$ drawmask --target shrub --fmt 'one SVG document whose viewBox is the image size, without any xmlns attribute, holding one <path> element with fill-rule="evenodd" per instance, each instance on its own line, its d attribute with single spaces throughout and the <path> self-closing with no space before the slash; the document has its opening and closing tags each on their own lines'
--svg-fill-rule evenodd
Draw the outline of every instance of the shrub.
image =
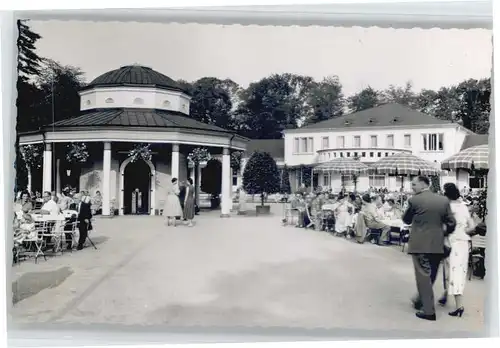
<svg viewBox="0 0 500 348">
<path fill-rule="evenodd" d="M 280 192 L 280 174 L 275 161 L 269 153 L 265 152 L 254 152 L 245 167 L 243 175 L 243 186 L 245 191 L 252 195 L 256 194 L 260 194 L 261 198 L 261 205 L 264 206 L 264 198 L 265 194 L 272 194 Z"/>
</svg>

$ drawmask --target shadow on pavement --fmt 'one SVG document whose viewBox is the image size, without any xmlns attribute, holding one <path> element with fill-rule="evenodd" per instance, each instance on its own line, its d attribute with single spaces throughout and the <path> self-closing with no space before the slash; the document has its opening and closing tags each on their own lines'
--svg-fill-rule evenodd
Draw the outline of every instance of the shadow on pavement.
<svg viewBox="0 0 500 348">
<path fill-rule="evenodd" d="M 69 267 L 65 266 L 56 270 L 41 272 L 29 272 L 24 274 L 12 283 L 13 302 L 14 304 L 35 295 L 44 289 L 57 287 L 67 279 L 74 271 Z"/>
</svg>

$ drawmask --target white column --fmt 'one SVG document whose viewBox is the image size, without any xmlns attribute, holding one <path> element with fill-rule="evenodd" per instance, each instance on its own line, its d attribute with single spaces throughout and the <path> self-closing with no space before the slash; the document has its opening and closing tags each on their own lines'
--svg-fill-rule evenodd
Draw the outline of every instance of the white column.
<svg viewBox="0 0 500 348">
<path fill-rule="evenodd" d="M 103 159 L 103 177 L 101 190 L 102 196 L 102 216 L 111 216 L 110 207 L 110 199 L 111 201 L 110 193 L 111 179 L 110 181 L 111 175 L 111 142 L 104 142 Z"/>
<path fill-rule="evenodd" d="M 231 200 L 231 188 L 230 190 L 231 182 L 230 154 L 228 148 L 224 148 L 222 158 L 222 178 L 221 189 L 222 193 L 221 206 L 221 217 L 230 217 L 230 211 L 232 203 Z"/>
<path fill-rule="evenodd" d="M 197 191 L 196 198 L 196 203 L 199 207 L 200 203 L 200 199 L 201 185 L 201 179 L 202 171 L 201 164 L 198 164 L 197 168 L 192 170 L 194 174 L 194 170 L 196 170 L 197 179 L 195 183 L 195 187 Z"/>
<path fill-rule="evenodd" d="M 175 178 L 179 179 L 179 161 L 180 163 L 179 156 L 179 145 L 177 144 L 172 144 L 172 148 L 171 165 L 171 178 Z"/>
<path fill-rule="evenodd" d="M 52 190 L 52 143 L 46 143 L 43 155 L 43 178 L 42 189 L 45 193 L 45 191 L 51 192 Z"/>
<path fill-rule="evenodd" d="M 56 181 L 56 193 L 61 193 L 61 182 L 60 167 L 61 161 L 60 159 L 56 159 L 56 173 L 55 177 Z"/>
<path fill-rule="evenodd" d="M 33 179 L 31 177 L 31 168 L 28 166 L 26 166 L 26 169 L 28 173 L 28 184 L 26 188 L 31 195 L 31 185 L 32 185 L 31 183 Z"/>
</svg>

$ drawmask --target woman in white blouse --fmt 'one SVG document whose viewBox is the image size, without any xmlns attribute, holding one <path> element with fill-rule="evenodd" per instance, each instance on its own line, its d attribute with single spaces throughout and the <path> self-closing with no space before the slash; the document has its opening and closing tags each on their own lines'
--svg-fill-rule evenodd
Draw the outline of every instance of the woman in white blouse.
<svg viewBox="0 0 500 348">
<path fill-rule="evenodd" d="M 462 299 L 467 278 L 468 266 L 470 235 L 474 233 L 475 224 L 470 214 L 467 206 L 460 198 L 460 192 L 454 183 L 448 183 L 444 185 L 444 195 L 450 199 L 450 204 L 451 210 L 457 222 L 455 230 L 448 238 L 449 244 L 451 248 L 451 252 L 449 256 L 445 261 L 446 272 L 448 275 L 446 282 L 446 290 L 444 296 L 438 301 L 442 305 L 446 305 L 447 295 L 453 295 L 455 299 L 456 309 L 448 314 L 451 316 L 462 317 L 464 310 Z"/>
</svg>

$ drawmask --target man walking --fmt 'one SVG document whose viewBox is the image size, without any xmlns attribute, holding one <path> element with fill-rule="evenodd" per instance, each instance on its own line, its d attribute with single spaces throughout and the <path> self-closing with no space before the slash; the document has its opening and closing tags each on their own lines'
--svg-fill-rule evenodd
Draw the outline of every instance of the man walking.
<svg viewBox="0 0 500 348">
<path fill-rule="evenodd" d="M 412 188 L 415 194 L 408 202 L 408 206 L 402 219 L 405 224 L 411 225 L 410 236 L 408 244 L 408 253 L 412 255 L 418 295 L 413 301 L 415 309 L 420 310 L 416 314 L 417 318 L 436 321 L 433 286 L 444 251 L 444 238 L 455 230 L 456 222 L 451 211 L 449 201 L 446 197 L 435 194 L 429 190 L 430 182 L 428 178 L 423 176 L 418 176 L 412 182 Z"/>
</svg>

